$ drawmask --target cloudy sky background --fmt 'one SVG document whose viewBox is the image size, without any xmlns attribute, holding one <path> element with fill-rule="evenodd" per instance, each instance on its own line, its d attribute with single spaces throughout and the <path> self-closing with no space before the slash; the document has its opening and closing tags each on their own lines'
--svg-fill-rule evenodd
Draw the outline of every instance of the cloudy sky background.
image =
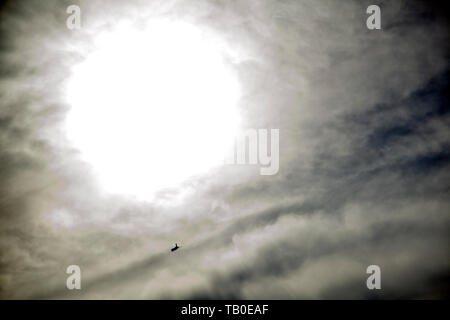
<svg viewBox="0 0 450 320">
<path fill-rule="evenodd" d="M 441 8 L 427 1 L 201 1 L 6 1 L 0 9 L 0 299 L 20 298 L 154 299 L 169 298 L 302 299 L 358 298 L 440 298 L 449 296 L 450 266 L 449 155 L 448 68 L 449 18 Z M 126 196 L 103 194 L 89 164 L 83 162 L 78 151 L 67 141 L 62 124 L 70 107 L 63 97 L 72 66 L 83 60 L 95 35 L 112 28 L 119 21 L 140 21 L 162 16 L 188 22 L 216 33 L 238 53 L 231 66 L 238 75 L 242 92 L 239 108 L 245 128 L 280 128 L 280 170 L 276 176 L 260 176 L 255 168 L 226 165 L 185 182 L 179 188 L 161 191 L 152 202 L 138 201 Z M 82 30 L 73 31 L 66 29 L 66 7 L 78 3 L 82 9 Z M 82 269 L 82 290 L 67 291 L 65 269 L 75 263 Z M 381 5 L 382 31 L 366 29 L 366 7 L 371 4 Z M 381 267 L 382 290 L 368 290 L 366 268 L 373 263 Z M 167 252 L 175 241 L 184 246 L 174 254 Z"/>
</svg>

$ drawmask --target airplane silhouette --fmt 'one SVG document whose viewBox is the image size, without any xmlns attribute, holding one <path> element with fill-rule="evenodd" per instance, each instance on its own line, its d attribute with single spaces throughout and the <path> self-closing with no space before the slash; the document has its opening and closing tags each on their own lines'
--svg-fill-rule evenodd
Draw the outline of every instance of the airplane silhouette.
<svg viewBox="0 0 450 320">
<path fill-rule="evenodd" d="M 176 242 L 175 247 L 171 248 L 171 250 L 172 252 L 178 249 L 179 248 L 180 248 L 177 244 Z"/>
</svg>

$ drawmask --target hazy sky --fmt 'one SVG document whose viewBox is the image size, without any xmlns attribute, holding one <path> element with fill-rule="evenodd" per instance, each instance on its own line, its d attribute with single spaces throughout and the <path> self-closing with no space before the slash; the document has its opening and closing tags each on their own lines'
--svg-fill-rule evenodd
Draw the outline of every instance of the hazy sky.
<svg viewBox="0 0 450 320">
<path fill-rule="evenodd" d="M 351 298 L 436 298 L 449 296 L 450 262 L 449 159 L 448 62 L 449 24 L 444 11 L 427 1 L 340 1 L 334 0 L 246 1 L 65 1 L 48 0 L 42 1 L 6 1 L 0 8 L 0 298 L 20 298 L 155 299 L 166 298 L 307 299 Z M 262 176 L 250 166 L 223 166 L 188 180 L 175 189 L 161 191 L 152 201 L 137 200 L 128 196 L 104 194 L 89 163 L 84 162 L 78 150 L 66 140 L 63 123 L 71 106 L 64 97 L 72 66 L 85 60 L 96 36 L 113 28 L 122 20 L 138 24 L 160 17 L 186 22 L 212 32 L 236 54 L 229 64 L 239 79 L 241 94 L 238 106 L 244 128 L 280 128 L 280 169 L 276 176 Z M 73 263 L 82 269 L 82 290 L 66 290 L 66 268 Z M 381 266 L 382 290 L 366 289 L 366 267 L 373 264 Z M 66 8 L 71 4 L 81 5 L 82 29 L 68 31 Z M 371 3 L 381 6 L 382 30 L 368 30 L 366 9 Z M 168 252 L 175 241 L 183 247 L 176 252 Z"/>
</svg>

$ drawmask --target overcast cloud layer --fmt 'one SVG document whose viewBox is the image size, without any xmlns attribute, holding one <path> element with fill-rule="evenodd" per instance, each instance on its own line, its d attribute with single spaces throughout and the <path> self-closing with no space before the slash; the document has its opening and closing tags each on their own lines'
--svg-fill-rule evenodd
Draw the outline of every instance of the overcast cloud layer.
<svg viewBox="0 0 450 320">
<path fill-rule="evenodd" d="M 0 8 L 0 298 L 86 298 L 90 299 L 229 298 L 243 299 L 438 298 L 449 297 L 450 255 L 449 167 L 448 58 L 448 17 L 442 9 L 425 1 L 256 1 L 9 1 Z M 164 190 L 152 203 L 102 193 L 89 165 L 82 161 L 77 150 L 66 141 L 62 123 L 70 107 L 63 95 L 72 66 L 84 59 L 94 36 L 112 28 L 119 20 L 139 22 L 161 16 L 188 22 L 216 33 L 238 53 L 230 66 L 237 72 L 243 93 L 239 106 L 245 128 L 280 128 L 280 170 L 276 176 L 261 176 L 250 167 L 226 166 L 189 180 L 177 190 Z M 66 29 L 66 7 L 74 2 L 82 6 L 82 30 L 73 31 Z M 373 264 L 382 267 L 382 291 L 366 289 L 366 267 Z M 366 29 L 366 7 L 371 4 L 381 5 L 382 31 Z M 66 290 L 66 269 L 72 263 L 82 268 L 82 290 Z M 177 241 L 184 247 L 172 255 L 169 249 Z"/>
</svg>

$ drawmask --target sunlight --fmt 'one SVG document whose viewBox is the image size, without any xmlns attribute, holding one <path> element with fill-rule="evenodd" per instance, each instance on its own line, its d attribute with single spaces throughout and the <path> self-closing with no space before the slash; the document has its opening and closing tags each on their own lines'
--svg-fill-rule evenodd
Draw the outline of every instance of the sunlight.
<svg viewBox="0 0 450 320">
<path fill-rule="evenodd" d="M 83 159 L 92 165 L 103 187 L 109 192 L 132 195 L 149 200 L 155 191 L 169 187 L 174 187 L 194 175 L 205 173 L 214 166 L 222 164 L 227 149 L 231 144 L 239 123 L 239 119 L 236 106 L 239 98 L 239 82 L 225 61 L 223 51 L 216 41 L 193 25 L 179 22 L 154 21 L 141 31 L 129 26 L 120 26 L 112 32 L 99 35 L 95 40 L 95 49 L 81 64 L 74 66 L 72 76 L 68 84 L 67 98 L 71 107 L 66 119 L 67 136 L 80 151 Z"/>
</svg>

